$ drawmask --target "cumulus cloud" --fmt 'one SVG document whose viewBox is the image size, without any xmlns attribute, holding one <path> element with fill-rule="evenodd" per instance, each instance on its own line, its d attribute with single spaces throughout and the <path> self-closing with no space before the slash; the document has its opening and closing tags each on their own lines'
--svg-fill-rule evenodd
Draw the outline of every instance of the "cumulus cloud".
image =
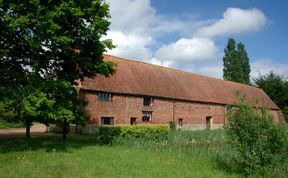
<svg viewBox="0 0 288 178">
<path fill-rule="evenodd" d="M 152 53 L 151 49 L 147 47 L 151 42 L 152 44 L 152 38 L 149 36 L 145 36 L 147 35 L 140 36 L 136 34 L 130 33 L 131 34 L 126 34 L 120 31 L 110 31 L 109 33 L 108 31 L 106 38 L 114 39 L 113 40 L 113 44 L 116 45 L 116 48 L 107 51 L 109 54 L 117 56 L 135 59 L 143 60 L 148 59 L 152 57 Z"/>
<path fill-rule="evenodd" d="M 185 62 L 190 61 L 188 62 L 207 60 L 212 59 L 216 56 L 217 52 L 217 48 L 213 41 L 209 39 L 205 38 L 193 38 L 189 39 L 185 38 L 181 38 L 181 39 L 175 42 L 171 43 L 167 45 L 164 45 L 155 52 L 155 57 L 158 59 L 164 59 L 170 61 Z"/>
<path fill-rule="evenodd" d="M 160 14 L 157 14 L 156 10 L 151 6 L 150 0 L 109 0 L 107 1 L 110 5 L 110 13 L 112 18 L 111 21 L 110 30 L 105 38 L 105 39 L 109 38 L 113 40 L 113 42 L 118 47 L 112 50 L 108 50 L 108 53 L 114 55 L 122 57 L 137 59 L 152 59 L 153 52 L 152 47 L 155 51 L 154 42 L 157 41 L 156 38 L 171 33 L 176 33 L 187 34 L 198 26 L 203 23 L 194 22 L 195 20 L 192 14 L 187 15 L 182 19 L 178 17 L 171 17 Z M 157 45 L 161 45 L 160 43 Z"/>
<path fill-rule="evenodd" d="M 150 1 L 148 0 L 107 0 L 110 5 L 110 12 L 112 19 L 110 28 L 113 30 L 119 30 L 123 32 L 144 32 L 151 26 L 156 23 L 156 12 L 154 8 L 150 5 Z"/>
<path fill-rule="evenodd" d="M 268 20 L 267 19 L 263 12 L 255 8 L 251 9 L 246 9 L 232 8 L 228 8 L 223 14 L 223 18 L 219 20 L 218 20 L 210 25 L 199 28 L 195 34 L 195 36 L 209 37 L 213 37 L 223 35 L 235 34 L 240 33 L 246 32 L 257 31 L 266 24 Z"/>
<path fill-rule="evenodd" d="M 170 16 L 158 13 L 152 6 L 150 0 L 106 0 L 110 5 L 110 13 L 112 17 L 111 22 L 110 30 L 105 38 L 110 38 L 117 47 L 107 52 L 116 56 L 139 60 L 163 66 L 172 67 L 203 74 L 218 78 L 222 78 L 222 63 L 215 59 L 221 59 L 222 52 L 218 52 L 225 47 L 216 46 L 213 37 L 256 31 L 260 29 L 269 21 L 263 12 L 255 8 L 251 9 L 227 8 L 221 19 L 201 19 L 202 16 L 190 14 L 181 14 L 177 16 Z M 259 72 L 265 74 L 272 70 L 283 75 L 288 66 L 281 64 L 273 64 L 272 60 L 259 60 L 251 63 L 252 72 L 252 76 L 257 76 Z M 165 38 L 165 34 L 170 37 L 171 33 L 181 38 L 165 43 L 157 40 L 160 38 Z"/>
<path fill-rule="evenodd" d="M 272 62 L 274 61 L 270 59 L 260 59 L 258 60 L 253 61 L 255 62 L 251 62 L 251 76 L 254 77 L 258 77 L 260 73 L 262 75 L 268 74 L 271 70 L 272 71 L 278 74 L 287 76 L 288 74 L 288 70 L 287 72 L 288 66 L 288 64 L 284 64 Z"/>
</svg>

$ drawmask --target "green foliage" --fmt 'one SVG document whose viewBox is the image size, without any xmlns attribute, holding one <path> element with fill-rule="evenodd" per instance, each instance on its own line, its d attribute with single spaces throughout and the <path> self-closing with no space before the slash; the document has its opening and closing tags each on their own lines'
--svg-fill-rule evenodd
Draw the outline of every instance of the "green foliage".
<svg viewBox="0 0 288 178">
<path fill-rule="evenodd" d="M 99 136 L 98 136 L 100 144 L 105 144 L 103 145 L 110 144 L 111 144 L 115 142 L 121 134 L 121 127 L 105 126 L 100 126 L 99 129 Z"/>
<path fill-rule="evenodd" d="M 176 125 L 175 121 L 170 121 L 169 123 L 169 127 L 171 131 L 176 131 Z"/>
<path fill-rule="evenodd" d="M 224 51 L 225 53 L 224 57 L 223 58 L 223 67 L 224 65 L 223 72 L 223 79 L 228 80 L 236 82 L 245 84 L 250 85 L 250 73 L 251 71 L 249 62 L 249 58 L 244 45 L 241 43 L 236 44 L 235 40 L 233 38 L 229 38 L 228 41 L 227 45 Z"/>
<path fill-rule="evenodd" d="M 113 64 L 101 61 L 103 52 L 108 48 L 113 47 L 111 40 L 100 40 L 109 28 L 109 5 L 102 0 L 84 0 L 80 1 L 76 0 L 68 1 L 61 0 L 57 1 L 12 1 L 1 1 L 0 6 L 0 16 L 1 22 L 0 26 L 1 30 L 0 35 L 0 55 L 1 63 L 8 74 L 12 74 L 16 69 L 20 69 L 20 74 L 26 72 L 23 66 L 28 66 L 34 74 L 41 73 L 45 78 L 50 77 L 56 77 L 73 83 L 77 79 L 82 79 L 87 76 L 92 77 L 98 73 L 102 73 L 107 76 L 114 72 Z M 6 79 L 13 77 L 19 79 L 18 72 L 11 76 L 5 74 Z M 74 49 L 80 50 L 80 53 L 75 53 Z"/>
<path fill-rule="evenodd" d="M 239 162 L 242 164 L 244 172 L 247 174 L 252 174 L 259 173 L 269 166 L 275 163 L 275 158 L 281 154 L 284 145 L 285 139 L 284 141 L 285 136 L 282 130 L 274 124 L 272 115 L 264 108 L 254 108 L 248 104 L 242 97 L 235 107 L 229 108 L 228 113 L 228 117 L 229 123 L 226 128 L 230 144 L 235 148 L 238 153 L 240 157 Z"/>
<path fill-rule="evenodd" d="M 253 79 L 256 85 L 265 91 L 270 97 L 277 105 L 277 106 L 281 108 L 285 117 L 287 123 L 288 119 L 287 111 L 288 103 L 288 83 L 287 78 L 283 77 L 285 76 L 278 75 L 271 71 L 269 74 L 262 76 L 264 75 L 261 75 L 257 78 L 255 78 Z"/>
<path fill-rule="evenodd" d="M 0 101 L 0 120 L 13 121 L 15 117 L 15 113 L 11 110 L 7 110 L 7 108 L 5 108 L 5 104 L 4 103 Z"/>
<path fill-rule="evenodd" d="M 101 144 L 112 144 L 116 142 L 121 141 L 121 139 L 135 139 L 133 138 L 142 139 L 146 139 L 155 140 L 164 138 L 168 138 L 167 137 L 169 130 L 169 128 L 165 126 L 123 126 L 119 127 L 115 126 L 100 126 L 99 129 L 99 140 Z"/>
<path fill-rule="evenodd" d="M 106 49 L 113 47 L 111 40 L 102 40 L 102 36 L 104 36 L 109 28 L 109 5 L 103 0 L 84 0 L 80 1 L 76 0 L 66 1 L 62 0 L 56 1 L 15 1 L 9 0 L 7 1 L 0 1 L 0 79 L 1 83 L 0 90 L 0 98 L 8 108 L 16 114 L 16 118 L 21 121 L 25 121 L 27 130 L 29 125 L 36 120 L 43 123 L 54 122 L 66 122 L 83 123 L 87 119 L 81 110 L 85 102 L 79 99 L 76 91 L 73 87 L 76 80 L 84 79 L 84 77 L 93 77 L 98 73 L 109 76 L 115 72 L 115 64 L 111 62 L 105 62 L 101 59 Z"/>
<path fill-rule="evenodd" d="M 286 121 L 287 124 L 288 122 L 288 106 L 284 107 L 283 111 L 282 109 L 284 117 Z"/>
</svg>

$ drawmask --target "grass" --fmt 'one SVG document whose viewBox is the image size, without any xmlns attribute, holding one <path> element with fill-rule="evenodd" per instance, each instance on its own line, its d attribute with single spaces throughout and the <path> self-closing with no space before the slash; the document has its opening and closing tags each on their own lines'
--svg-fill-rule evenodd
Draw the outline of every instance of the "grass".
<svg viewBox="0 0 288 178">
<path fill-rule="evenodd" d="M 7 121 L 0 119 L 0 129 L 15 128 L 23 128 L 24 127 L 22 123 L 7 122 Z"/>
<path fill-rule="evenodd" d="M 126 177 L 199 177 L 244 177 L 239 168 L 235 167 L 235 160 L 238 158 L 234 151 L 226 144 L 225 135 L 222 129 L 213 131 L 194 131 L 176 132 L 169 135 L 168 139 L 156 141 L 136 139 L 122 140 L 111 146 L 100 146 L 97 139 L 94 135 L 71 135 L 66 142 L 62 141 L 61 136 L 35 137 L 28 140 L 24 138 L 8 138 L 0 140 L 0 177 L 66 177 Z M 284 174 L 268 172 L 263 177 L 285 177 Z"/>
</svg>

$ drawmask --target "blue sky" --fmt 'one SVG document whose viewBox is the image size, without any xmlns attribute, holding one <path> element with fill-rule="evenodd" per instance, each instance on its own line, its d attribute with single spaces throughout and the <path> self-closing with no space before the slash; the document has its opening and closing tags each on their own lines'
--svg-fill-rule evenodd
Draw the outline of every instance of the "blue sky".
<svg viewBox="0 0 288 178">
<path fill-rule="evenodd" d="M 287 34 L 288 28 L 288 0 L 271 1 L 255 0 L 201 0 L 197 1 L 191 0 L 106 0 L 110 5 L 110 12 L 112 16 L 110 30 L 105 38 L 111 38 L 118 48 L 106 52 L 113 55 L 130 59 L 142 61 L 215 77 L 222 78 L 222 70 L 223 66 L 222 62 L 223 52 L 229 37 L 233 38 L 238 42 L 244 43 L 249 56 L 252 70 L 251 77 L 257 77 L 259 73 L 264 74 L 273 71 L 279 74 L 288 76 L 288 56 L 287 52 L 288 48 Z"/>
</svg>

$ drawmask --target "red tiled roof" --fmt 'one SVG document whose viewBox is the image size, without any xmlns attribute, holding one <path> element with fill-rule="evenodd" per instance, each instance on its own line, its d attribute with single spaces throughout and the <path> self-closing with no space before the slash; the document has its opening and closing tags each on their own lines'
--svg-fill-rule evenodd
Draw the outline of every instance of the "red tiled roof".
<svg viewBox="0 0 288 178">
<path fill-rule="evenodd" d="M 222 104 L 234 104 L 237 99 L 236 92 L 238 91 L 245 96 L 247 100 L 255 105 L 264 106 L 273 109 L 279 109 L 277 106 L 262 89 L 257 88 L 237 83 L 191 73 L 141 62 L 124 59 L 108 55 L 104 55 L 104 61 L 112 61 L 117 63 L 117 70 L 115 74 L 108 78 L 101 75 L 96 76 L 94 79 L 86 78 L 82 83 L 82 89 L 100 91 L 104 91 L 114 93 L 141 95 L 169 98 L 192 101 Z"/>
</svg>

